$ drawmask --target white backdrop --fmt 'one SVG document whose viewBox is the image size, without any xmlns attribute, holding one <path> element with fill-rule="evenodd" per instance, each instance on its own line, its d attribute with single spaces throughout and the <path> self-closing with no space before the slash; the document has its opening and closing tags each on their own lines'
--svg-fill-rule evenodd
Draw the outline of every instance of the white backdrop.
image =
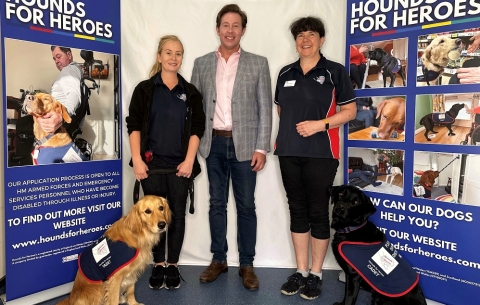
<svg viewBox="0 0 480 305">
<path fill-rule="evenodd" d="M 142 80 L 147 78 L 149 70 L 154 62 L 157 45 L 160 37 L 167 34 L 176 34 L 181 40 L 186 50 L 180 72 L 186 79 L 190 80 L 194 59 L 218 48 L 219 40 L 215 30 L 216 15 L 222 6 L 233 2 L 222 0 L 165 0 L 159 1 L 138 0 L 134 1 L 121 1 L 122 41 L 121 61 L 123 126 L 124 212 L 131 208 L 134 177 L 129 164 L 130 152 L 124 117 L 128 116 L 128 107 L 134 87 Z M 314 15 L 323 19 L 327 28 L 326 41 L 321 51 L 326 57 L 337 62 L 344 63 L 345 51 L 345 27 L 346 1 L 310 0 L 242 0 L 236 2 L 248 15 L 247 30 L 241 41 L 241 46 L 244 50 L 268 57 L 272 83 L 272 94 L 280 68 L 298 59 L 293 38 L 288 28 L 292 21 L 300 17 Z M 267 157 L 266 168 L 257 175 L 256 200 L 258 222 L 256 254 L 254 265 L 258 267 L 295 267 L 295 260 L 289 229 L 289 215 L 287 202 L 281 179 L 277 157 L 270 152 Z M 187 214 L 186 225 L 186 235 L 180 260 L 180 264 L 208 265 L 211 260 L 208 214 L 209 206 L 208 183 L 204 159 L 199 157 L 203 172 L 195 179 L 195 214 Z M 238 265 L 238 255 L 236 241 L 236 214 L 233 196 L 231 193 L 228 205 L 228 265 Z M 272 151 L 278 128 L 278 116 L 273 106 Z M 323 267 L 333 269 L 338 267 L 330 251 Z M 343 178 L 340 167 L 335 184 L 342 184 Z"/>
</svg>

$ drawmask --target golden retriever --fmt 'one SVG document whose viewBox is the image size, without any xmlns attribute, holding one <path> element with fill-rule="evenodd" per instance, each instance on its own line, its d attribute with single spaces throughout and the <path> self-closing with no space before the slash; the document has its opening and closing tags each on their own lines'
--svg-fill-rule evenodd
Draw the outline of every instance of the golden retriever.
<svg viewBox="0 0 480 305">
<path fill-rule="evenodd" d="M 43 116 L 50 112 L 54 111 L 62 115 L 63 118 L 66 123 L 70 123 L 71 119 L 63 105 L 49 94 L 43 93 L 38 93 L 32 98 L 26 98 L 23 107 L 24 111 L 32 116 L 34 121 L 34 135 L 37 140 L 40 140 L 45 138 L 50 134 L 42 130 L 37 121 L 38 118 Z M 65 129 L 62 125 L 52 137 L 41 145 L 54 147 L 63 146 L 68 144 L 73 141 Z"/>
<path fill-rule="evenodd" d="M 78 270 L 70 296 L 66 299 L 61 301 L 56 305 L 117 305 L 126 301 L 131 305 L 141 305 L 136 300 L 134 294 L 134 286 L 138 278 L 145 268 L 152 260 L 152 247 L 159 241 L 160 233 L 166 230 L 166 226 L 171 222 L 171 213 L 166 199 L 156 196 L 149 195 L 144 197 L 134 205 L 127 215 L 115 222 L 104 234 L 104 236 L 115 242 L 122 241 L 129 247 L 138 250 L 138 254 L 135 259 L 112 275 L 106 281 L 97 283 L 87 280 L 82 272 Z"/>
<path fill-rule="evenodd" d="M 457 38 L 458 39 L 453 39 L 443 35 L 436 37 L 425 49 L 424 53 L 422 55 L 421 60 L 423 67 L 423 73 L 424 79 L 420 80 L 425 82 L 430 86 L 429 82 L 433 82 L 440 76 L 444 69 L 448 64 L 450 60 L 457 60 L 460 56 L 460 49 L 461 40 Z M 419 79 L 417 74 L 417 76 L 417 82 Z"/>
<path fill-rule="evenodd" d="M 383 139 L 388 139 L 396 129 L 403 128 L 405 121 L 405 98 L 395 97 L 390 99 L 380 102 L 377 107 L 377 114 L 376 118 L 380 117 L 380 121 L 379 126 L 377 132 L 379 137 Z"/>
<path fill-rule="evenodd" d="M 33 96 L 31 95 L 27 96 L 24 102 L 23 109 L 26 113 L 32 115 L 34 122 L 34 135 L 37 141 L 35 148 L 32 152 L 33 164 L 37 165 L 42 164 L 77 162 L 89 160 L 86 157 L 75 144 L 63 125 L 58 128 L 55 132 L 49 133 L 43 130 L 38 122 L 38 118 L 42 117 L 47 114 L 53 112 L 58 112 L 66 123 L 71 123 L 71 119 L 63 105 L 49 94 L 43 93 L 38 93 Z"/>
</svg>

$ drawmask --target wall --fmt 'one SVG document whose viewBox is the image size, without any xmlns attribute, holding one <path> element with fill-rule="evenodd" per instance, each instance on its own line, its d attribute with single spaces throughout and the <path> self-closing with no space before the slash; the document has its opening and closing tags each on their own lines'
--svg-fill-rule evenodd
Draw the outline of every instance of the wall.
<svg viewBox="0 0 480 305">
<path fill-rule="evenodd" d="M 185 0 L 169 1 L 143 1 L 122 1 L 122 108 L 124 117 L 128 115 L 128 106 L 134 87 L 142 80 L 146 78 L 153 63 L 158 42 L 161 35 L 172 34 L 178 35 L 184 44 L 185 52 L 181 73 L 186 79 L 190 79 L 195 58 L 217 49 L 220 42 L 215 31 L 215 17 L 220 8 L 232 1 L 189 1 Z M 329 59 L 343 63 L 345 56 L 345 1 L 302 1 L 270 0 L 254 1 L 236 1 L 247 14 L 248 20 L 246 32 L 241 41 L 241 47 L 250 52 L 268 57 L 273 92 L 279 70 L 284 66 L 298 59 L 293 38 L 288 28 L 291 22 L 298 17 L 313 15 L 323 18 L 327 27 L 326 40 L 321 52 Z M 256 200 L 258 223 L 257 244 L 255 262 L 255 266 L 288 267 L 296 266 L 289 230 L 289 212 L 279 170 L 278 159 L 270 152 L 267 157 L 266 167 L 257 176 Z M 204 160 L 199 158 L 203 171 L 195 181 L 195 215 L 187 215 L 185 240 L 180 262 L 186 264 L 207 265 L 211 259 L 208 214 L 209 207 L 208 184 Z M 132 171 L 128 164 L 130 153 L 125 125 L 123 120 L 124 207 L 125 211 L 130 207 L 134 180 Z M 229 243 L 228 262 L 233 265 L 238 264 L 238 253 L 236 243 L 236 214 L 232 194 L 230 194 L 228 209 L 228 239 Z M 278 129 L 278 117 L 275 105 L 272 110 L 273 117 L 272 148 Z M 325 262 L 325 268 L 339 268 L 330 252 Z M 341 184 L 343 179 L 340 167 L 335 184 Z"/>
</svg>

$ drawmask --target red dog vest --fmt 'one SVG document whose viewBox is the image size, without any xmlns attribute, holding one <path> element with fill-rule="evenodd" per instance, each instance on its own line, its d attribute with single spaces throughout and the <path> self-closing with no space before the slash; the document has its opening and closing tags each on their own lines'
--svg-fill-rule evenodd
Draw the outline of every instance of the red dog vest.
<svg viewBox="0 0 480 305">
<path fill-rule="evenodd" d="M 385 240 L 384 242 L 366 243 L 344 241 L 339 244 L 338 249 L 340 254 L 350 266 L 354 268 L 367 283 L 380 294 L 390 297 L 400 297 L 411 291 L 417 284 L 419 280 L 419 276 L 394 248 L 389 241 Z"/>
<path fill-rule="evenodd" d="M 95 283 L 100 283 L 107 280 L 121 269 L 132 262 L 137 257 L 139 252 L 138 249 L 132 248 L 122 241 L 113 241 L 105 237 L 101 237 L 81 254 L 78 259 L 79 272 L 90 282 Z"/>
</svg>

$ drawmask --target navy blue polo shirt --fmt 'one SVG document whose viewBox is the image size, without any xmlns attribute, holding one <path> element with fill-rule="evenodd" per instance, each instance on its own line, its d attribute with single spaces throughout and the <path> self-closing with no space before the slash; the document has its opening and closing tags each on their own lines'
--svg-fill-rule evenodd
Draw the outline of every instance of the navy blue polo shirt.
<svg viewBox="0 0 480 305">
<path fill-rule="evenodd" d="M 339 128 L 332 128 L 325 132 L 319 132 L 309 137 L 303 137 L 296 131 L 296 124 L 308 120 L 320 120 L 336 114 L 336 105 L 345 105 L 355 101 L 355 97 L 349 76 L 344 66 L 338 63 L 327 60 L 321 53 L 321 58 L 315 67 L 304 75 L 301 68 L 299 60 L 281 69 L 277 81 L 274 103 L 281 107 L 279 128 L 276 140 L 274 154 L 280 156 L 289 156 L 340 159 L 340 147 Z"/>
<path fill-rule="evenodd" d="M 180 164 L 184 159 L 182 147 L 182 138 L 184 134 L 184 128 L 187 111 L 185 90 L 181 81 L 171 90 L 166 86 L 161 78 L 161 74 L 159 72 L 155 80 L 155 87 L 153 101 L 151 106 L 150 127 L 149 132 L 148 149 L 153 150 L 155 156 L 169 163 L 176 165 Z"/>
</svg>

